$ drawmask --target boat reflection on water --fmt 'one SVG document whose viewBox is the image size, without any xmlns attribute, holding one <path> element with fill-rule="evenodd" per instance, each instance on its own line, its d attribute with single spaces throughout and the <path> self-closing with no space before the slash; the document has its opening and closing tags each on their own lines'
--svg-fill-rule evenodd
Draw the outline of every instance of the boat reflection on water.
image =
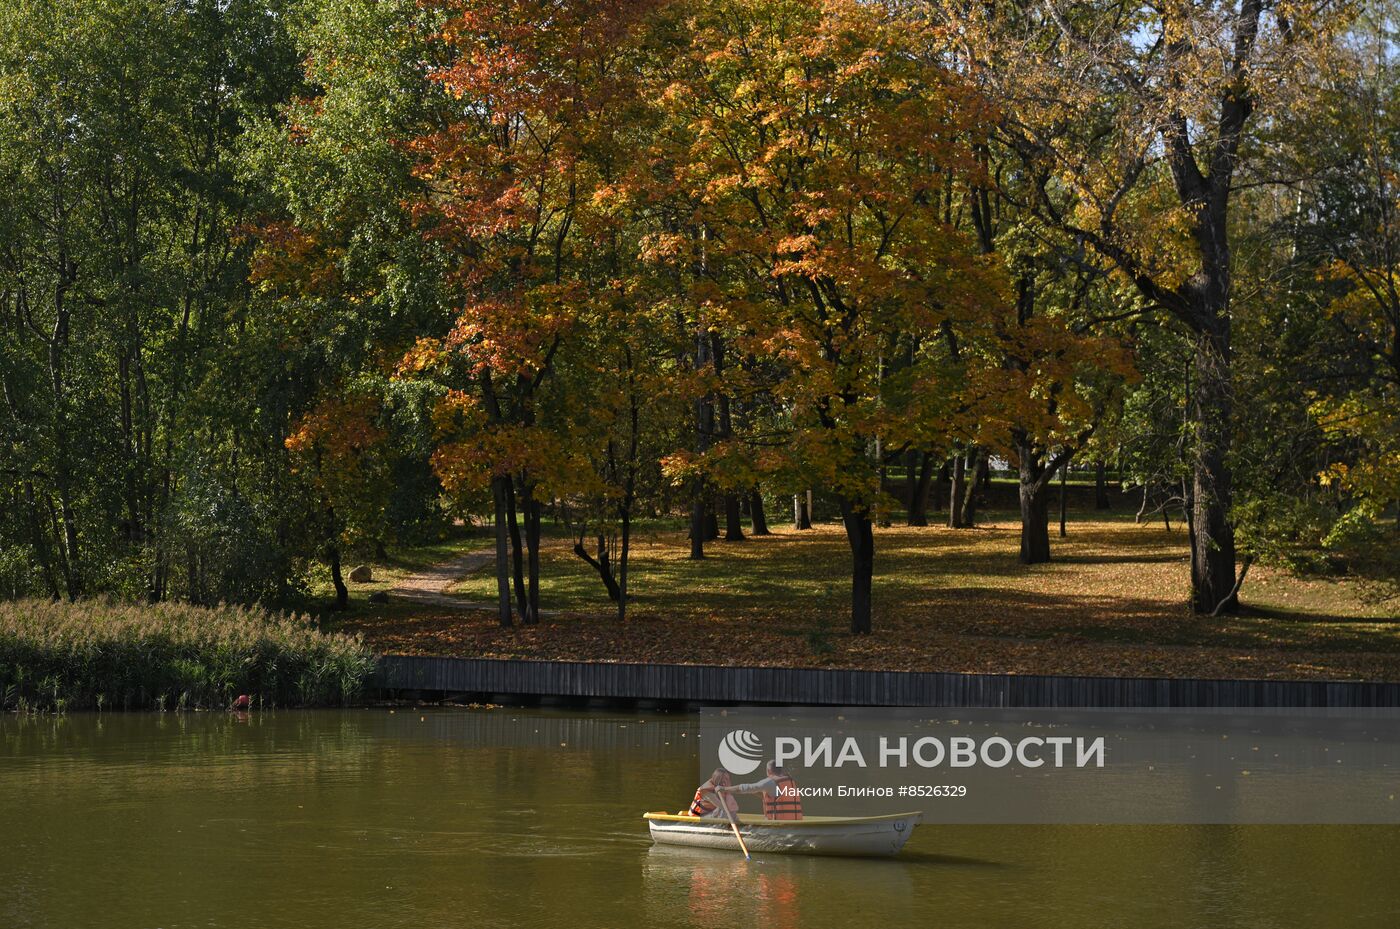
<svg viewBox="0 0 1400 929">
<path fill-rule="evenodd" d="M 681 900 L 688 911 L 688 924 L 699 929 L 726 929 L 738 925 L 754 925 L 772 929 L 802 929 L 847 923 L 851 912 L 874 915 L 895 925 L 915 915 L 913 886 L 907 865 L 896 860 L 765 855 L 747 861 L 737 852 L 654 844 L 648 851 L 643 865 L 646 911 L 657 924 L 674 923 Z"/>
</svg>

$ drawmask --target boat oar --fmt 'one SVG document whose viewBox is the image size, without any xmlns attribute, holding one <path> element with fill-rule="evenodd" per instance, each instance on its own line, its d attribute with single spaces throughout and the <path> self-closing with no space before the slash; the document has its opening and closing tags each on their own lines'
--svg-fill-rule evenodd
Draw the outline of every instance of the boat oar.
<svg viewBox="0 0 1400 929">
<path fill-rule="evenodd" d="M 716 795 L 723 807 L 729 820 L 731 827 L 746 860 L 751 860 L 750 854 L 740 832 L 738 822 L 733 812 L 728 805 L 726 795 L 716 790 Z"/>
</svg>

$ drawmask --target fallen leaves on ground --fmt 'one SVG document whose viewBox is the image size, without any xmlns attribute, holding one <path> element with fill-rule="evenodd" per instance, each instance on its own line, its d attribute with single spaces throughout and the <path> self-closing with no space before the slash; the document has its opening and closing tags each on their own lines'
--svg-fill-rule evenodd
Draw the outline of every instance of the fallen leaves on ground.
<svg viewBox="0 0 1400 929">
<path fill-rule="evenodd" d="M 690 561 L 684 533 L 660 532 L 636 540 L 632 572 L 634 597 L 627 621 L 619 623 L 599 581 L 560 538 L 549 542 L 543 557 L 542 605 L 548 613 L 538 626 L 502 629 L 491 611 L 405 607 L 344 618 L 338 628 L 361 632 L 373 648 L 384 652 L 478 657 L 1033 674 L 1300 679 L 1400 679 L 1400 623 L 1396 603 L 1368 604 L 1353 583 L 1295 577 L 1258 567 L 1245 588 L 1246 615 L 1213 619 L 1192 616 L 1185 606 L 1189 568 L 1183 532 L 1107 520 L 1073 523 L 1067 540 L 1052 539 L 1056 561 L 1029 568 L 1016 563 L 1017 525 L 1003 520 L 974 530 L 892 528 L 877 532 L 874 634 L 854 637 L 845 631 L 849 557 L 843 533 L 831 526 L 732 543 L 709 543 L 704 561 Z M 495 583 L 489 567 L 460 585 L 460 594 L 472 601 L 489 600 Z"/>
</svg>

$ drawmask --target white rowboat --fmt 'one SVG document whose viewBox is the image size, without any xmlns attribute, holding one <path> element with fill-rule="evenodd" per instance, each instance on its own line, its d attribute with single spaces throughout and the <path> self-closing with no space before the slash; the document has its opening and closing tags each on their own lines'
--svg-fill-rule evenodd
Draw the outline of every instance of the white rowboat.
<svg viewBox="0 0 1400 929">
<path fill-rule="evenodd" d="M 801 820 L 770 820 L 751 814 L 739 815 L 739 830 L 752 853 L 774 853 L 866 857 L 895 855 L 900 851 L 922 818 L 922 812 L 912 812 L 869 817 L 838 817 L 808 816 Z M 728 820 L 703 818 L 682 814 L 651 812 L 644 814 L 654 843 L 731 850 L 738 851 L 738 844 Z"/>
</svg>

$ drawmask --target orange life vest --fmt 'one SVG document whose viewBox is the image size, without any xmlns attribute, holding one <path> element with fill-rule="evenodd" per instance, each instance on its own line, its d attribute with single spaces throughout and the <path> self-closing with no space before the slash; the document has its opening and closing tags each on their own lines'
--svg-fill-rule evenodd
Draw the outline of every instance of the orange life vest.
<svg viewBox="0 0 1400 929">
<path fill-rule="evenodd" d="M 797 794 L 797 785 L 790 776 L 785 775 L 774 778 L 778 789 L 772 797 L 766 792 L 762 794 L 762 803 L 765 818 L 772 820 L 801 820 L 803 817 L 800 800 Z"/>
<path fill-rule="evenodd" d="M 703 817 L 717 809 L 717 805 L 710 800 L 714 787 L 707 781 L 697 789 L 689 811 L 689 815 Z"/>
</svg>

